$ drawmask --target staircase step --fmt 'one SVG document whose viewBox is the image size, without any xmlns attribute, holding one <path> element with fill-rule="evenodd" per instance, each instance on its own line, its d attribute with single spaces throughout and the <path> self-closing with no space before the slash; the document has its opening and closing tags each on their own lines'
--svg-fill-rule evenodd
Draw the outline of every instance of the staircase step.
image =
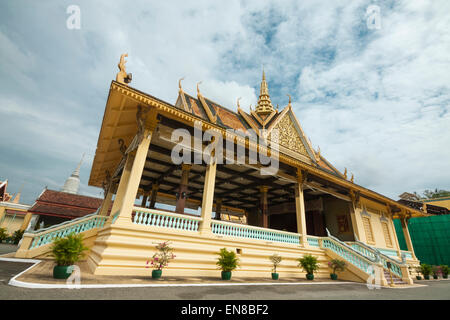
<svg viewBox="0 0 450 320">
<path fill-rule="evenodd" d="M 395 285 L 396 284 L 407 284 L 402 279 L 397 276 L 393 274 L 392 275 L 392 279 Z M 389 271 L 385 270 L 384 271 L 384 275 L 389 284 L 391 280 Z"/>
</svg>

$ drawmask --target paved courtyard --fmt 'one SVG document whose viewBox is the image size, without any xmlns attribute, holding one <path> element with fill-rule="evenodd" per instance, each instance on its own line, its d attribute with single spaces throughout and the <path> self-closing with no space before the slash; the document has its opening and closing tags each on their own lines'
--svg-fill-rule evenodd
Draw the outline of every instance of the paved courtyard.
<svg viewBox="0 0 450 320">
<path fill-rule="evenodd" d="M 369 290 L 364 284 L 346 283 L 324 284 L 319 283 L 311 284 L 306 282 L 293 285 L 263 285 L 251 286 L 245 285 L 219 286 L 209 283 L 204 286 L 196 286 L 121 288 L 109 288 L 95 289 L 91 288 L 79 289 L 32 289 L 16 287 L 8 285 L 9 279 L 32 265 L 28 263 L 23 263 L 0 261 L 0 300 L 32 299 L 104 299 L 143 300 L 147 299 L 194 300 L 293 300 L 309 299 L 332 300 L 338 299 L 353 300 L 396 300 L 400 299 L 413 300 L 450 300 L 450 280 L 440 280 L 418 281 L 422 286 L 407 288 L 386 288 Z M 149 279 L 148 284 L 153 280 Z"/>
</svg>

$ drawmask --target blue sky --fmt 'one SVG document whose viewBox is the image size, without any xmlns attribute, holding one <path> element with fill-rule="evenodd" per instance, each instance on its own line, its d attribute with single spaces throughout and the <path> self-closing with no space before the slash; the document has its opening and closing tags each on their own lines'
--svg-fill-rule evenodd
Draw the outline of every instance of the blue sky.
<svg viewBox="0 0 450 320">
<path fill-rule="evenodd" d="M 195 95 L 197 82 L 202 81 L 201 90 L 205 96 L 231 109 L 236 109 L 236 99 L 241 96 L 240 106 L 256 105 L 263 64 L 265 69 L 273 104 L 285 107 L 290 93 L 296 114 L 315 148 L 319 146 L 323 155 L 338 168 L 354 174 L 356 183 L 395 199 L 401 193 L 437 188 L 450 189 L 450 106 L 450 1 L 397 1 L 365 0 L 343 1 L 169 1 L 113 1 L 31 1 L 8 0 L 0 2 L 0 145 L 0 180 L 9 179 L 9 192 L 17 192 L 23 184 L 22 200 L 31 204 L 45 186 L 59 190 L 85 152 L 86 156 L 81 169 L 81 194 L 102 196 L 101 190 L 87 185 L 110 82 L 118 71 L 117 64 L 121 53 L 128 53 L 127 71 L 133 74 L 133 87 L 173 103 L 177 98 L 178 79 L 182 77 L 184 90 Z M 81 30 L 69 30 L 66 26 L 68 5 L 79 5 L 81 12 Z M 380 7 L 381 29 L 368 29 L 366 21 L 366 10 L 372 4 Z"/>
</svg>

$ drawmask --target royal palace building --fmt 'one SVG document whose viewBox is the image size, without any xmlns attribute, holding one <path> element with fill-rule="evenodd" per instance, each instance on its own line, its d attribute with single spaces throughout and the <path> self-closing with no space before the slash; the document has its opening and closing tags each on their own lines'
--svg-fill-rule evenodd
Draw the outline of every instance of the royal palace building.
<svg viewBox="0 0 450 320">
<path fill-rule="evenodd" d="M 84 234 L 85 243 L 90 249 L 86 259 L 91 273 L 101 275 L 150 275 L 145 263 L 154 252 L 156 243 L 170 240 L 177 256 L 164 271 L 164 275 L 195 276 L 217 276 L 216 258 L 219 251 L 223 246 L 236 252 L 242 264 L 235 272 L 236 277 L 265 277 L 271 270 L 270 256 L 276 252 L 284 258 L 278 269 L 279 275 L 289 277 L 304 277 L 305 272 L 299 268 L 297 259 L 308 253 L 318 257 L 321 266 L 315 277 L 329 278 L 328 260 L 338 258 L 347 262 L 347 268 L 339 278 L 356 282 L 379 281 L 381 285 L 388 285 L 389 265 L 395 281 L 410 284 L 418 264 L 408 231 L 408 218 L 430 215 L 426 212 L 407 206 L 355 183 L 353 177 L 339 171 L 318 150 L 314 150 L 293 110 L 290 97 L 284 108 L 273 107 L 264 71 L 257 105 L 248 112 L 241 110 L 238 99 L 237 108 L 227 108 L 204 96 L 197 84 L 197 95 L 184 92 L 180 79 L 178 97 L 174 105 L 131 87 L 131 74 L 126 73 L 124 55 L 122 55 L 117 77 L 110 87 L 88 185 L 103 188 L 105 196 L 102 205 L 96 213 L 70 221 L 41 232 L 26 233 L 16 256 L 47 258 L 52 239 L 73 232 Z M 401 251 L 393 223 L 394 219 L 400 219 L 408 250 Z"/>
</svg>

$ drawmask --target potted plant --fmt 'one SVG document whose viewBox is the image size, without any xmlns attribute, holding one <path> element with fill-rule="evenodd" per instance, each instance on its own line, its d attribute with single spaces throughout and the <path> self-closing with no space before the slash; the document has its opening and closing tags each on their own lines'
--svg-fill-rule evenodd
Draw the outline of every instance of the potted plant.
<svg viewBox="0 0 450 320">
<path fill-rule="evenodd" d="M 0 228 L 0 244 L 2 241 L 6 241 L 6 240 L 8 237 L 7 229 L 5 228 Z"/>
<path fill-rule="evenodd" d="M 441 265 L 440 268 L 441 266 L 441 270 L 442 276 L 445 280 L 446 279 L 448 278 L 449 268 L 447 265 Z"/>
<path fill-rule="evenodd" d="M 175 258 L 175 256 L 173 253 L 173 249 L 170 245 L 169 241 L 165 241 L 156 245 L 157 252 L 146 262 L 148 268 L 150 264 L 154 269 L 152 272 L 152 279 L 159 279 L 162 274 L 162 269 L 168 265 L 169 261 Z"/>
<path fill-rule="evenodd" d="M 239 260 L 236 255 L 237 254 L 233 251 L 229 251 L 225 248 L 221 248 L 223 249 L 220 249 L 218 261 L 217 260 L 216 264 L 222 271 L 221 276 L 223 281 L 224 280 L 230 280 L 231 278 L 231 272 L 236 269 L 239 265 Z"/>
<path fill-rule="evenodd" d="M 306 277 L 309 281 L 314 279 L 314 271 L 317 271 L 319 268 L 318 260 L 317 257 L 315 257 L 309 254 L 307 254 L 300 258 L 298 259 L 299 263 L 299 267 L 303 268 L 306 272 Z"/>
<path fill-rule="evenodd" d="M 276 271 L 277 266 L 281 263 L 282 259 L 282 257 L 277 254 L 273 254 L 273 255 L 269 257 L 269 258 L 273 265 L 272 274 L 271 273 L 272 277 L 273 280 L 277 280 L 279 279 L 279 275 Z"/>
<path fill-rule="evenodd" d="M 420 266 L 421 272 L 423 275 L 425 280 L 429 280 L 429 277 L 432 272 L 432 268 L 431 265 L 425 264 L 421 264 Z"/>
<path fill-rule="evenodd" d="M 440 266 L 433 266 L 432 269 L 432 274 L 434 279 L 438 279 L 439 274 L 441 274 L 441 270 Z"/>
<path fill-rule="evenodd" d="M 56 265 L 53 270 L 53 277 L 57 279 L 66 279 L 70 276 L 73 271 L 73 267 L 74 263 L 78 262 L 83 256 L 85 250 L 89 249 L 83 245 L 83 236 L 80 234 L 76 235 L 72 233 L 64 238 L 55 238 L 52 248 L 52 255 L 55 259 Z"/>
<path fill-rule="evenodd" d="M 329 263 L 328 261 L 328 265 L 333 271 L 330 275 L 331 279 L 333 280 L 337 280 L 337 276 L 336 271 L 344 271 L 346 266 L 346 265 L 345 261 L 337 259 L 332 259 Z"/>
</svg>

